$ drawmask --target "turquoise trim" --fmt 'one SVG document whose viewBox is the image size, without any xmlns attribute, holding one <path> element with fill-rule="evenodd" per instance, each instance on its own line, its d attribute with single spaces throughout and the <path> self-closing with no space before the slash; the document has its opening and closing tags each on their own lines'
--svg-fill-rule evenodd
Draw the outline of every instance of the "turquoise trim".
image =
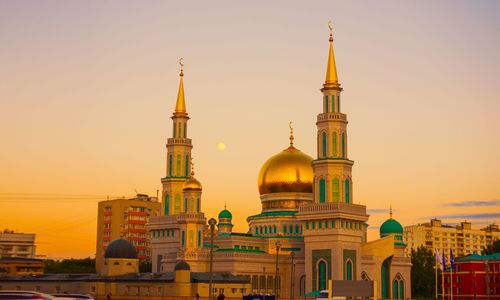
<svg viewBox="0 0 500 300">
<path fill-rule="evenodd" d="M 261 218 L 265 217 L 282 216 L 294 216 L 299 212 L 295 211 L 273 211 L 271 212 L 266 212 L 248 217 L 247 220 L 251 218 Z"/>
<path fill-rule="evenodd" d="M 216 225 L 220 226 L 233 226 L 233 224 L 225 222 L 221 222 Z"/>
<path fill-rule="evenodd" d="M 317 161 L 332 160 L 339 160 L 353 162 L 355 161 L 346 158 L 338 157 L 332 157 L 326 158 L 328 157 L 324 157 L 322 158 L 318 158 L 314 160 L 313 161 L 313 162 Z"/>
<path fill-rule="evenodd" d="M 213 247 L 209 244 L 205 244 L 204 243 L 203 248 L 215 248 L 213 249 L 218 248 L 220 247 L 216 245 L 213 245 Z"/>
<path fill-rule="evenodd" d="M 301 248 L 293 247 L 282 247 L 281 250 L 286 251 L 301 251 Z"/>
<path fill-rule="evenodd" d="M 259 250 L 254 249 L 242 248 L 224 248 L 222 249 L 218 249 L 214 252 L 238 252 L 255 253 L 267 253 L 264 251 L 259 249 Z"/>
</svg>

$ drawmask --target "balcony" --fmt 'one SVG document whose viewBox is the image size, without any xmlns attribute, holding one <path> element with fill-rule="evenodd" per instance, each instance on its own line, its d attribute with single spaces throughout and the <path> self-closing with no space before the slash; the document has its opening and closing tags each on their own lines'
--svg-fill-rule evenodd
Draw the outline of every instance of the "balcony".
<svg viewBox="0 0 500 300">
<path fill-rule="evenodd" d="M 329 203 L 316 203 L 303 206 L 299 208 L 299 214 L 314 214 L 325 213 L 336 214 L 334 213 L 343 214 L 351 214 L 360 215 L 367 218 L 366 211 L 366 206 L 362 205 L 355 204 L 351 204 L 336 202 L 331 202 Z"/>
<path fill-rule="evenodd" d="M 322 113 L 317 116 L 317 122 L 327 121 L 332 120 L 336 120 L 344 122 L 347 122 L 347 119 L 345 114 L 341 113 Z"/>
<path fill-rule="evenodd" d="M 167 144 L 175 144 L 190 145 L 188 146 L 192 145 L 191 139 L 185 138 L 170 138 L 168 139 L 167 140 Z"/>
</svg>

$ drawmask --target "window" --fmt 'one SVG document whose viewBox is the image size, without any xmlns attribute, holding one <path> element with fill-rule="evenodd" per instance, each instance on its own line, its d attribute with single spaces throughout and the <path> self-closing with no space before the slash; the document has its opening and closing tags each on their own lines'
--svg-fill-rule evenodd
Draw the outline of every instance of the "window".
<svg viewBox="0 0 500 300">
<path fill-rule="evenodd" d="M 164 211 L 164 215 L 169 215 L 170 213 L 170 197 L 167 193 L 165 196 Z"/>
<path fill-rule="evenodd" d="M 181 246 L 184 247 L 185 245 L 185 231 L 182 231 L 181 234 Z"/>
<path fill-rule="evenodd" d="M 327 157 L 327 137 L 325 132 L 323 132 L 322 137 L 322 157 Z"/>
<path fill-rule="evenodd" d="M 306 230 L 309 230 L 309 222 L 306 222 L 305 224 Z"/>
<path fill-rule="evenodd" d="M 293 232 L 293 225 L 289 225 L 289 233 L 292 234 Z"/>
<path fill-rule="evenodd" d="M 173 160 L 173 159 L 172 155 L 169 155 L 169 164 L 168 162 L 169 171 L 168 175 L 171 176 L 172 176 Z"/>
<path fill-rule="evenodd" d="M 329 102 L 327 94 L 325 97 L 325 102 L 324 100 L 325 104 L 325 112 L 328 113 L 329 111 Z"/>
<path fill-rule="evenodd" d="M 341 138 L 341 150 L 342 158 L 345 158 L 345 133 L 342 133 Z"/>
<path fill-rule="evenodd" d="M 351 260 L 347 260 L 346 265 L 346 277 L 345 275 L 346 280 L 352 280 L 352 262 Z"/>
<path fill-rule="evenodd" d="M 351 180 L 347 179 L 345 181 L 345 201 L 346 203 L 350 203 L 351 202 L 350 191 L 350 181 Z"/>
<path fill-rule="evenodd" d="M 187 154 L 185 157 L 185 177 L 189 177 L 189 157 Z"/>
<path fill-rule="evenodd" d="M 318 290 L 322 290 L 326 289 L 326 262 L 322 260 L 322 261 L 319 262 L 318 267 Z"/>
<path fill-rule="evenodd" d="M 176 176 L 181 176 L 181 155 L 177 155 L 176 170 Z"/>
<path fill-rule="evenodd" d="M 295 233 L 298 233 L 296 234 L 300 233 L 300 226 L 299 225 L 295 225 Z"/>
<path fill-rule="evenodd" d="M 181 211 L 181 198 L 180 194 L 176 194 L 175 196 L 174 207 L 174 214 L 179 214 Z"/>
<path fill-rule="evenodd" d="M 335 112 L 335 96 L 333 95 L 331 96 L 332 100 L 332 107 L 331 111 L 334 112 Z"/>
<path fill-rule="evenodd" d="M 202 241 L 202 231 L 200 230 L 199 229 L 198 234 L 197 243 L 198 247 L 201 247 Z"/>
<path fill-rule="evenodd" d="M 286 235 L 287 231 L 287 225 L 284 225 L 283 228 L 283 233 L 285 233 Z"/>
<path fill-rule="evenodd" d="M 173 127 L 173 136 L 175 139 L 176 129 L 176 123 L 174 120 Z"/>
<path fill-rule="evenodd" d="M 340 200 L 340 182 L 338 178 L 336 178 L 332 180 L 332 190 L 333 202 L 339 202 Z"/>
<path fill-rule="evenodd" d="M 332 155 L 333 157 L 337 157 L 338 153 L 337 155 L 337 133 L 335 132 L 333 132 L 332 139 Z"/>
<path fill-rule="evenodd" d="M 326 194 L 325 179 L 321 178 L 319 182 L 319 202 L 321 203 L 325 203 Z"/>
<path fill-rule="evenodd" d="M 194 234 L 193 230 L 189 230 L 188 235 L 188 244 L 190 248 L 193 248 L 194 246 Z"/>
</svg>

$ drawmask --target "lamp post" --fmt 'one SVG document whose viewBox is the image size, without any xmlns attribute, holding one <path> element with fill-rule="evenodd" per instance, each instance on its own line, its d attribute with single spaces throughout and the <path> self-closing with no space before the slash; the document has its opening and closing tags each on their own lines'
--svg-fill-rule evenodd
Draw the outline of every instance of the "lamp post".
<svg viewBox="0 0 500 300">
<path fill-rule="evenodd" d="M 291 251 L 290 255 L 291 259 L 291 285 L 290 300 L 294 300 L 294 276 L 295 269 L 294 258 L 295 254 L 294 251 Z"/>
<path fill-rule="evenodd" d="M 209 274 L 209 292 L 208 299 L 211 300 L 212 298 L 212 292 L 213 272 L 213 243 L 215 226 L 217 222 L 214 218 L 211 218 L 208 222 L 210 229 L 211 234 L 210 243 L 210 255 Z"/>
<path fill-rule="evenodd" d="M 279 269 L 278 264 L 279 254 L 279 250 L 281 246 L 281 244 L 278 240 L 275 244 L 276 248 L 276 261 L 275 270 L 274 295 L 276 300 L 277 298 L 277 294 L 278 276 Z"/>
</svg>

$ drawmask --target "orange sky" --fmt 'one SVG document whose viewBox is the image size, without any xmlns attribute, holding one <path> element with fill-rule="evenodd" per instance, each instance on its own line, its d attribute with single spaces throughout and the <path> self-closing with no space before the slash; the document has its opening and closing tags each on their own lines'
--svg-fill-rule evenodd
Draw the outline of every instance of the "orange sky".
<svg viewBox="0 0 500 300">
<path fill-rule="evenodd" d="M 392 202 L 395 217 L 404 225 L 423 222 L 437 215 L 449 224 L 470 219 L 475 227 L 499 221 L 500 191 L 500 102 L 498 98 L 500 82 L 500 31 L 499 3 L 483 1 L 477 2 L 401 3 L 393 0 L 374 3 L 340 3 L 319 0 L 313 5 L 298 2 L 206 3 L 184 3 L 117 1 L 69 2 L 63 1 L 0 1 L 0 133 L 3 140 L 0 158 L 0 227 L 37 234 L 38 253 L 52 257 L 83 257 L 95 254 L 97 202 L 109 196 L 132 196 L 136 191 L 155 195 L 165 171 L 165 141 L 170 135 L 178 82 L 178 57 L 184 57 L 186 102 L 190 116 L 189 135 L 193 140 L 197 177 L 203 184 L 203 209 L 210 218 L 220 211 L 226 201 L 235 219 L 235 230 L 246 231 L 246 216 L 261 211 L 256 178 L 264 160 L 288 146 L 288 121 L 294 121 L 295 146 L 315 157 L 316 116 L 322 108 L 320 88 L 324 78 L 328 46 L 327 20 L 334 20 L 335 53 L 340 81 L 344 87 L 342 109 L 348 115 L 349 155 L 353 161 L 354 202 L 367 205 L 370 213 L 370 238 L 376 238 L 378 227 L 388 216 L 386 211 Z M 219 141 L 227 145 L 225 152 L 217 149 Z"/>
</svg>

